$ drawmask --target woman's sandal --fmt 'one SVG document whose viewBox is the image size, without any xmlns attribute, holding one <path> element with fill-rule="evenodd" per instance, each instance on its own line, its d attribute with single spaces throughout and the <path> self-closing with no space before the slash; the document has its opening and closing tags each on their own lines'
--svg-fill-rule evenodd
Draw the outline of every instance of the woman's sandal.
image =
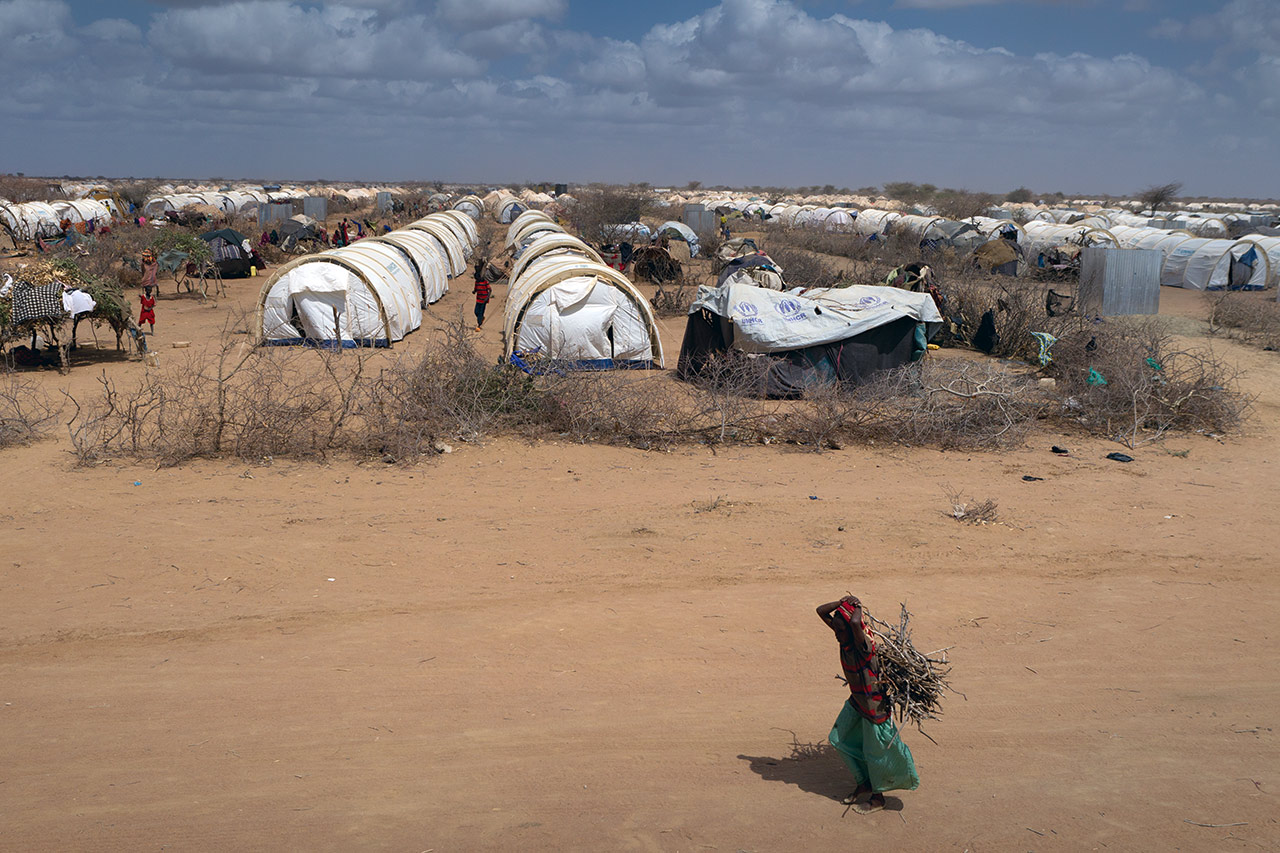
<svg viewBox="0 0 1280 853">
<path fill-rule="evenodd" d="M 864 805 L 858 807 L 857 811 L 862 814 L 868 814 L 882 810 L 886 807 L 886 803 L 884 795 L 880 793 L 873 793 L 868 802 Z"/>
</svg>

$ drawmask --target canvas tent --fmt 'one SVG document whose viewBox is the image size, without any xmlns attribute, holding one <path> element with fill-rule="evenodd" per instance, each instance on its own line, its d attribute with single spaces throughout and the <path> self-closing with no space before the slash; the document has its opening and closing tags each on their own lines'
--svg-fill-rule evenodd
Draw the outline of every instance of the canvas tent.
<svg viewBox="0 0 1280 853">
<path fill-rule="evenodd" d="M 1270 259 L 1264 248 L 1252 240 L 1243 239 L 1238 241 L 1224 240 L 1211 240 L 1199 246 L 1188 258 L 1181 286 L 1199 290 L 1260 290 L 1265 288 L 1271 276 Z"/>
<path fill-rule="evenodd" d="M 38 237 L 43 238 L 54 237 L 61 234 L 60 219 L 53 205 L 43 202 L 29 202 L 17 204 L 0 202 L 0 218 L 16 240 L 34 240 Z"/>
<path fill-rule="evenodd" d="M 732 282 L 715 287 L 700 287 L 689 313 L 676 376 L 690 382 L 706 374 L 717 354 L 730 349 L 775 358 L 764 375 L 761 395 L 776 397 L 798 396 L 808 387 L 833 383 L 856 385 L 869 381 L 874 373 L 919 359 L 926 350 L 927 343 L 943 322 L 931 295 L 889 287 L 856 285 L 847 288 L 774 291 Z"/>
<path fill-rule="evenodd" d="M 625 276 L 592 258 L 593 251 L 579 240 L 576 250 L 532 253 L 540 245 L 575 240 L 564 235 L 553 235 L 535 242 L 512 270 L 504 320 L 505 355 L 529 359 L 554 359 L 559 366 L 577 369 L 643 368 L 664 366 L 661 342 L 649 303 Z"/>
<path fill-rule="evenodd" d="M 437 240 L 449 260 L 449 277 L 458 276 L 467 269 L 467 250 L 457 233 L 442 218 L 448 213 L 437 213 L 409 225 L 408 229 L 423 231 Z"/>
<path fill-rule="evenodd" d="M 436 302 L 448 291 L 450 264 L 445 250 L 437 239 L 424 231 L 409 229 L 401 229 L 378 237 L 370 238 L 371 242 L 385 242 L 403 251 L 406 257 L 414 266 L 420 282 L 420 298 L 423 307 Z"/>
<path fill-rule="evenodd" d="M 349 246 L 299 258 L 280 268 L 265 284 L 260 295 L 256 323 L 260 343 L 267 345 L 309 344 L 329 347 L 390 346 L 421 325 L 423 304 L 442 294 L 454 259 L 459 263 L 459 272 L 465 269 L 464 247 L 457 245 L 458 236 L 434 215 L 404 229 L 357 242 Z"/>
<path fill-rule="evenodd" d="M 463 213 L 474 220 L 478 220 L 483 213 L 484 207 L 483 201 L 475 195 L 467 195 L 453 202 L 451 206 L 452 209 Z"/>
</svg>

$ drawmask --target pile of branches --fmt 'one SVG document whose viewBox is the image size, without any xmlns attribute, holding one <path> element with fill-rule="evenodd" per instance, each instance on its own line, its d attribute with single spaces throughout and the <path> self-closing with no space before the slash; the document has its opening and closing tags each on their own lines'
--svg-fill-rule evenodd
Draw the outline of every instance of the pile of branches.
<svg viewBox="0 0 1280 853">
<path fill-rule="evenodd" d="M 957 692 L 948 684 L 951 665 L 945 656 L 950 647 L 927 653 L 921 653 L 913 646 L 909 621 L 911 615 L 903 603 L 898 624 L 893 625 L 880 621 L 863 609 L 876 645 L 880 668 L 880 677 L 891 711 L 900 723 L 907 721 L 913 723 L 924 734 L 921 727 L 924 721 L 938 719 L 941 712 L 940 703 L 946 691 Z"/>
</svg>

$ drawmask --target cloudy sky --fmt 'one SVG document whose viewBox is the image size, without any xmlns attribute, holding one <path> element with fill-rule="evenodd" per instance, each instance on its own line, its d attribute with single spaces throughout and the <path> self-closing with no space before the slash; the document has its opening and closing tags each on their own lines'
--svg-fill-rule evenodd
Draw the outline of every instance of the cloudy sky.
<svg viewBox="0 0 1280 853">
<path fill-rule="evenodd" d="M 1186 194 L 1280 197 L 1280 0 L 632 0 L 101 0 L 0 0 L 0 173 L 379 180 L 585 181 L 860 187 L 901 179 L 996 192 L 1025 184 L 1041 192 L 1127 193 L 1153 183 L 1183 180 Z"/>
</svg>

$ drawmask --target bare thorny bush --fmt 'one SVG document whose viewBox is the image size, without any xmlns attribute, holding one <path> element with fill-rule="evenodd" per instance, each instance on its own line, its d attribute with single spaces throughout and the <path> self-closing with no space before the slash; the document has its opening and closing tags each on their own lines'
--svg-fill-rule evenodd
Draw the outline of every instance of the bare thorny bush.
<svg viewBox="0 0 1280 853">
<path fill-rule="evenodd" d="M 652 449 L 695 443 L 710 446 L 778 441 L 818 451 L 854 442 L 988 451 L 1020 445 L 1038 420 L 1061 415 L 1086 429 L 1135 446 L 1177 430 L 1224 432 L 1237 423 L 1248 403 L 1234 389 L 1234 374 L 1210 354 L 1179 349 L 1156 325 L 1116 323 L 1102 326 L 1081 324 L 1059 340 L 1050 369 L 1057 377 L 1058 395 L 1039 389 L 1027 368 L 990 360 L 935 359 L 884 372 L 863 387 L 818 386 L 797 400 L 765 399 L 773 359 L 733 351 L 710 358 L 696 383 L 677 382 L 667 373 L 638 372 L 582 373 L 551 369 L 539 377 L 482 358 L 461 324 L 445 329 L 419 356 L 396 359 L 368 350 L 257 349 L 243 340 L 154 369 L 125 389 L 103 375 L 96 395 L 68 399 L 73 412 L 67 424 L 76 458 L 86 464 L 114 458 L 143 459 L 167 466 L 197 458 L 322 460 L 337 453 L 407 463 L 444 451 L 447 441 L 477 441 L 496 434 L 547 436 Z M 0 424 L 20 441 L 38 437 L 53 408 L 30 406 L 31 395 L 11 384 L 0 392 Z M 1090 370 L 1107 382 L 1090 384 Z"/>
<path fill-rule="evenodd" d="M 1064 418 L 1133 448 L 1160 439 L 1172 431 L 1222 434 L 1236 429 L 1249 408 L 1251 400 L 1238 390 L 1239 370 L 1206 348 L 1184 348 L 1159 320 L 1128 321 L 1113 320 L 1104 324 L 1082 323 L 1062 335 L 1053 347 L 1053 361 L 1048 369 L 1056 378 Z"/>
<path fill-rule="evenodd" d="M 122 389 L 103 373 L 97 395 L 83 401 L 67 395 L 74 412 L 66 423 L 75 455 L 82 465 L 114 458 L 147 459 L 165 467 L 198 458 L 229 457 L 250 460 L 268 460 L 273 458 L 322 459 L 348 442 L 345 429 L 357 406 L 369 357 L 365 354 L 266 350 L 230 341 L 211 353 L 195 351 L 171 365 L 148 371 L 134 386 Z"/>
<path fill-rule="evenodd" d="M 47 434 L 59 415 L 59 408 L 38 385 L 29 379 L 7 371 L 0 366 L 0 449 L 28 444 L 42 438 Z"/>
<path fill-rule="evenodd" d="M 1209 318 L 1210 330 L 1215 334 L 1224 334 L 1248 344 L 1267 350 L 1280 350 L 1280 305 L 1268 296 L 1265 301 L 1251 294 L 1227 291 L 1206 294 L 1210 310 Z"/>
</svg>

